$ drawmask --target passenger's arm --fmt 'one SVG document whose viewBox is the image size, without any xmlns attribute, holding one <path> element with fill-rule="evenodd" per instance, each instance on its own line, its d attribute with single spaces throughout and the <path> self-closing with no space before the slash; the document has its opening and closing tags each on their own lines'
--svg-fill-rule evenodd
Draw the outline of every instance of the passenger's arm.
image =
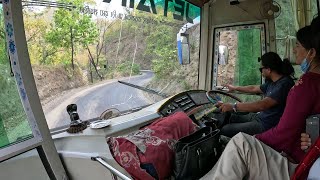
<svg viewBox="0 0 320 180">
<path fill-rule="evenodd" d="M 242 86 L 236 86 L 230 85 L 226 85 L 226 86 L 229 90 L 229 92 L 237 91 L 246 93 L 259 94 L 264 93 L 261 90 L 259 85 Z"/>
<path fill-rule="evenodd" d="M 300 138 L 301 142 L 301 149 L 303 150 L 307 150 L 311 145 L 311 139 L 309 135 L 310 134 L 302 133 L 301 136 L 301 140 Z"/>
<path fill-rule="evenodd" d="M 256 135 L 256 138 L 260 140 L 271 147 L 279 152 L 283 151 L 290 155 L 295 150 L 294 147 L 301 147 L 300 141 L 301 133 L 305 131 L 306 119 L 312 113 L 314 102 L 316 99 L 313 93 L 308 93 L 310 84 L 307 83 L 308 79 L 302 78 L 303 82 L 299 85 L 294 87 L 288 96 L 286 106 L 283 114 L 277 126 L 263 133 Z M 293 157 L 297 160 L 302 157 Z"/>
</svg>

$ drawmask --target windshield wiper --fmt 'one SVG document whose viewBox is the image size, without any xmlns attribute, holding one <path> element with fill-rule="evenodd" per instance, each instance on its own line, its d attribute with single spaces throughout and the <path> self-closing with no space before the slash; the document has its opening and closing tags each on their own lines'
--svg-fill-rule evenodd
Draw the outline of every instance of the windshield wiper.
<svg viewBox="0 0 320 180">
<path fill-rule="evenodd" d="M 119 83 L 129 86 L 133 87 L 137 89 L 139 89 L 146 92 L 153 94 L 155 94 L 162 97 L 166 98 L 169 97 L 168 95 L 152 89 L 145 87 L 140 86 L 133 84 L 122 81 L 118 81 Z"/>
</svg>

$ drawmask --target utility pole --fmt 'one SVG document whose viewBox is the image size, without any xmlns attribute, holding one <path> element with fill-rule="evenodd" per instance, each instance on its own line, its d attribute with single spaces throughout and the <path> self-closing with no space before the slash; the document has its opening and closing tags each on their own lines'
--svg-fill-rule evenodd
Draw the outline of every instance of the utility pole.
<svg viewBox="0 0 320 180">
<path fill-rule="evenodd" d="M 74 71 L 74 49 L 73 34 L 73 29 L 71 25 L 70 30 L 71 44 L 71 48 L 72 52 L 71 57 L 72 55 L 71 59 L 73 71 Z"/>
<path fill-rule="evenodd" d="M 92 63 L 90 55 L 88 55 L 89 63 L 89 67 L 90 79 L 91 83 L 93 83 L 93 79 L 92 68 Z"/>
</svg>

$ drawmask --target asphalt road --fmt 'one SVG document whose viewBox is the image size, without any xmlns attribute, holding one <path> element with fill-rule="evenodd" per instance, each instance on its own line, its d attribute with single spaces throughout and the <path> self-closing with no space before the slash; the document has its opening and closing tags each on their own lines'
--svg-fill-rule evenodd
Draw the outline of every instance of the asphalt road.
<svg viewBox="0 0 320 180">
<path fill-rule="evenodd" d="M 61 126 L 66 125 L 70 123 L 70 119 L 65 107 L 69 104 L 77 104 L 78 112 L 80 119 L 85 120 L 94 118 L 99 117 L 102 112 L 109 108 L 116 108 L 121 111 L 123 111 L 142 106 L 150 104 L 150 101 L 143 95 L 142 91 L 129 86 L 127 86 L 117 82 L 117 80 L 113 80 L 91 87 L 89 87 L 64 98 L 61 102 L 57 103 L 56 107 L 50 108 L 45 114 L 49 127 L 50 128 L 55 128 Z M 121 79 L 123 81 L 142 86 L 152 79 L 154 75 L 153 72 L 145 71 L 141 75 L 129 78 Z"/>
</svg>

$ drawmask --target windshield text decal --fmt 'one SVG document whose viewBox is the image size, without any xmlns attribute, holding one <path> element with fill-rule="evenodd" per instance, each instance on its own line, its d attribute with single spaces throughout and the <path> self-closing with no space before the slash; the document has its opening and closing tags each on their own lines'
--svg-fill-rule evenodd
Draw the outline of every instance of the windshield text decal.
<svg viewBox="0 0 320 180">
<path fill-rule="evenodd" d="M 167 21 L 163 20 L 155 20 L 151 18 L 141 17 L 134 16 L 129 14 L 120 13 L 115 10 L 111 11 L 101 10 L 94 8 L 88 7 L 90 6 L 85 6 L 84 8 L 80 8 L 80 13 L 84 14 L 91 15 L 99 16 L 107 18 L 125 20 L 132 20 L 138 22 L 146 23 L 151 24 L 163 24 L 169 26 L 181 27 L 181 24 Z"/>
<path fill-rule="evenodd" d="M 173 3 L 175 12 L 173 14 L 173 18 L 180 21 L 183 21 L 184 16 L 189 23 L 193 23 L 193 21 L 191 17 L 189 16 L 190 4 L 190 3 L 180 0 L 164 0 L 164 6 L 163 4 L 164 9 L 164 13 L 163 13 L 167 18 L 169 3 Z M 151 13 L 151 10 L 153 14 L 157 14 L 156 6 L 155 5 L 154 0 L 148 0 L 150 5 L 150 6 L 145 4 L 146 2 L 146 0 L 140 0 L 136 8 L 138 10 Z M 134 0 L 122 0 L 122 4 L 120 4 L 124 7 L 127 7 L 127 1 L 131 1 L 129 3 L 129 7 L 132 8 L 134 8 Z M 113 0 L 103 0 L 103 2 L 108 3 L 109 3 Z M 116 0 L 118 1 L 120 0 Z"/>
</svg>

